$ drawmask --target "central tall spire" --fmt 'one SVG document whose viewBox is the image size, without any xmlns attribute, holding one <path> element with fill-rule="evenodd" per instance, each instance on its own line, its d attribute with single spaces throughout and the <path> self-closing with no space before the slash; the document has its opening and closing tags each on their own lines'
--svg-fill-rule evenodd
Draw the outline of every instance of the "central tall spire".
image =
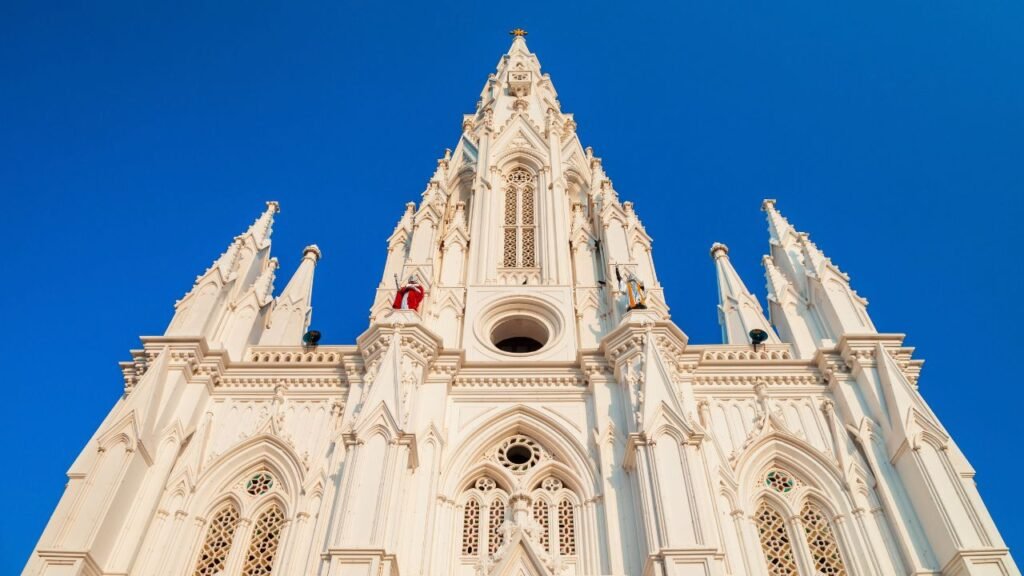
<svg viewBox="0 0 1024 576">
<path fill-rule="evenodd" d="M 453 151 L 444 154 L 421 195 L 421 202 L 408 206 L 389 242 L 388 262 L 371 315 L 377 321 L 389 316 L 395 295 L 394 279 L 417 278 L 425 294 L 420 314 L 427 326 L 443 337 L 446 347 L 465 348 L 468 360 L 515 360 L 499 347 L 500 339 L 530 340 L 537 351 L 530 357 L 542 360 L 572 360 L 581 349 L 597 349 L 604 334 L 616 326 L 628 308 L 623 287 L 613 278 L 637 277 L 648 290 L 648 308 L 665 319 L 668 311 L 654 268 L 650 239 L 631 202 L 622 202 L 594 154 L 579 143 L 574 116 L 563 111 L 551 79 L 525 42 L 526 30 L 512 29 L 512 43 L 484 84 L 475 111 L 462 117 L 462 133 Z"/>
</svg>

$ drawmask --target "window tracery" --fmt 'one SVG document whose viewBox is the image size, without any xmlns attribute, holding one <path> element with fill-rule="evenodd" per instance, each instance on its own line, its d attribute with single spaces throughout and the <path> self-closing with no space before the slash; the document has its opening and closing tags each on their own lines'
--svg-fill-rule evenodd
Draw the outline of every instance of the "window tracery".
<svg viewBox="0 0 1024 576">
<path fill-rule="evenodd" d="M 501 465 L 515 473 L 520 474 L 524 473 L 538 464 L 541 459 L 543 453 L 537 442 L 528 436 L 517 434 L 504 441 L 497 449 L 496 458 Z"/>
<path fill-rule="evenodd" d="M 846 576 L 847 572 L 828 520 L 821 508 L 811 502 L 806 502 L 803 507 L 800 518 L 805 531 L 807 541 L 815 566 L 816 573 L 825 576 Z"/>
<path fill-rule="evenodd" d="M 772 576 L 798 576 L 798 572 L 788 529 L 782 517 L 776 510 L 766 503 L 762 502 L 755 513 L 754 520 L 757 525 L 761 544 L 765 557 L 768 574 Z"/>
<path fill-rule="evenodd" d="M 493 556 L 500 547 L 503 541 L 503 535 L 501 528 L 505 518 L 506 509 L 506 505 L 503 500 L 497 499 L 491 502 L 489 510 L 488 527 L 488 553 Z"/>
<path fill-rule="evenodd" d="M 525 169 L 520 167 L 513 170 L 505 179 L 505 201 L 503 223 L 503 252 L 502 265 L 507 268 L 522 267 L 531 268 L 536 266 L 535 177 Z"/>
<path fill-rule="evenodd" d="M 787 493 L 791 491 L 795 484 L 794 480 L 787 474 L 783 471 L 773 469 L 768 472 L 765 477 L 765 485 L 780 493 Z"/>
<path fill-rule="evenodd" d="M 794 558 L 794 550 L 798 549 L 801 554 L 814 563 L 814 576 L 847 576 L 847 572 L 836 537 L 828 517 L 821 506 L 812 500 L 804 500 L 803 496 L 806 485 L 799 477 L 779 467 L 771 467 L 756 480 L 761 490 L 776 494 L 796 503 L 802 502 L 799 515 L 787 522 L 778 511 L 766 502 L 761 502 L 754 516 L 770 576 L 796 576 L 798 572 Z M 800 535 L 794 539 L 790 539 L 793 534 Z"/>
<path fill-rule="evenodd" d="M 246 484 L 246 492 L 253 496 L 257 496 L 265 494 L 273 487 L 274 483 L 272 476 L 266 472 L 259 472 L 252 477 Z"/>
<path fill-rule="evenodd" d="M 572 503 L 568 499 L 564 499 L 559 503 L 558 514 L 559 542 L 560 553 L 564 556 L 572 556 L 576 554 L 575 523 L 575 517 Z"/>
<path fill-rule="evenodd" d="M 533 516 L 538 526 L 538 539 L 542 547 L 545 551 L 550 553 L 550 512 L 548 502 L 542 499 L 536 499 L 533 504 Z"/>
<path fill-rule="evenodd" d="M 466 562 L 486 558 L 494 561 L 501 557 L 506 538 L 506 525 L 521 528 L 532 543 L 547 554 L 575 563 L 579 548 L 576 529 L 579 497 L 560 475 L 537 472 L 555 458 L 541 444 L 529 436 L 517 433 L 507 437 L 481 454 L 481 461 L 504 468 L 512 474 L 494 473 L 483 474 L 467 480 L 462 499 L 462 513 L 461 555 Z M 511 501 L 525 500 L 525 518 L 513 513 Z"/>
<path fill-rule="evenodd" d="M 233 503 L 228 503 L 219 510 L 213 517 L 208 528 L 196 565 L 193 576 L 214 576 L 221 573 L 230 551 L 240 516 L 238 511 Z"/>
<path fill-rule="evenodd" d="M 284 522 L 284 514 L 279 505 L 275 504 L 261 514 L 255 523 L 250 540 L 249 550 L 242 573 L 243 576 L 265 576 L 271 574 Z"/>
<path fill-rule="evenodd" d="M 462 554 L 466 556 L 476 556 L 479 550 L 480 532 L 480 502 L 474 498 L 470 498 L 464 506 L 463 521 Z"/>
</svg>

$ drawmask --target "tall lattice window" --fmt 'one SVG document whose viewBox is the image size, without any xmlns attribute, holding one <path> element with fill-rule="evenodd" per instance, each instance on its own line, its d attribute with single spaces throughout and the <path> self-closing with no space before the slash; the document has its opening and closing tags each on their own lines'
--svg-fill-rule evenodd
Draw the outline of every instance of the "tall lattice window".
<svg viewBox="0 0 1024 576">
<path fill-rule="evenodd" d="M 221 573 L 230 551 L 240 514 L 234 504 L 230 503 L 224 506 L 215 513 L 209 525 L 196 565 L 193 576 L 213 576 Z"/>
<path fill-rule="evenodd" d="M 504 502 L 496 499 L 490 504 L 488 523 L 488 553 L 491 555 L 495 554 L 503 541 L 503 536 L 501 528 L 505 518 L 506 506 Z"/>
<path fill-rule="evenodd" d="M 276 555 L 284 522 L 284 514 L 280 507 L 275 504 L 259 516 L 254 525 L 250 541 L 249 551 L 242 572 L 242 576 L 264 576 L 272 574 L 273 565 Z"/>
<path fill-rule="evenodd" d="M 774 576 L 799 576 L 788 529 L 781 515 L 774 509 L 766 503 L 762 502 L 758 508 L 754 518 L 757 525 L 769 575 Z"/>
<path fill-rule="evenodd" d="M 546 552 L 566 557 L 576 556 L 577 552 L 575 505 L 573 494 L 558 477 L 548 476 L 535 486 L 532 495 L 532 514 L 537 526 L 537 540 Z"/>
<path fill-rule="evenodd" d="M 805 503 L 801 512 L 801 520 L 803 524 L 807 541 L 815 566 L 816 575 L 829 576 L 846 576 L 847 573 L 835 539 L 828 520 L 820 508 L 811 502 Z"/>
<path fill-rule="evenodd" d="M 539 540 L 544 550 L 550 553 L 550 513 L 548 503 L 544 500 L 540 499 L 536 499 L 533 504 L 533 513 L 534 519 L 537 523 L 539 530 Z"/>
<path fill-rule="evenodd" d="M 505 201 L 503 221 L 503 266 L 508 268 L 521 267 L 536 267 L 536 242 L 535 177 L 523 168 L 516 168 L 505 178 Z"/>
<path fill-rule="evenodd" d="M 480 503 L 474 497 L 466 502 L 464 507 L 463 518 L 462 551 L 463 555 L 469 556 L 473 556 L 477 555 L 479 551 L 480 531 Z"/>
<path fill-rule="evenodd" d="M 558 510 L 559 544 L 560 555 L 571 556 L 576 554 L 575 523 L 574 509 L 572 504 L 568 499 L 564 499 L 559 503 Z"/>
</svg>

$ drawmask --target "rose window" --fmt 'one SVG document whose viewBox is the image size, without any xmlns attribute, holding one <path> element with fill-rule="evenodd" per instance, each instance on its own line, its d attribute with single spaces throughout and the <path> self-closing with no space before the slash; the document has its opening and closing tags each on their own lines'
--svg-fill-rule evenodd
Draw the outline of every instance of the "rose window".
<svg viewBox="0 0 1024 576">
<path fill-rule="evenodd" d="M 765 476 L 765 485 L 780 493 L 787 493 L 791 491 L 795 484 L 794 480 L 784 472 L 777 470 L 772 470 Z"/>
<path fill-rule="evenodd" d="M 523 435 L 516 435 L 506 440 L 497 450 L 497 459 L 503 466 L 516 473 L 523 473 L 534 467 L 539 462 L 541 455 L 541 449 L 535 440 Z"/>
<path fill-rule="evenodd" d="M 261 472 L 254 475 L 246 484 L 246 492 L 253 496 L 259 496 L 265 494 L 270 491 L 274 484 L 272 476 L 266 472 Z"/>
</svg>

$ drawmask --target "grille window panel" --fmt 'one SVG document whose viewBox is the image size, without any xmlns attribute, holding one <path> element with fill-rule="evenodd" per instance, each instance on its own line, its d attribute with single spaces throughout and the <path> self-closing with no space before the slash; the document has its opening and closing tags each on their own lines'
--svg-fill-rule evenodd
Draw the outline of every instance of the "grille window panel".
<svg viewBox="0 0 1024 576">
<path fill-rule="evenodd" d="M 503 245 L 502 266 L 507 268 L 522 267 L 531 268 L 537 266 L 536 249 L 536 208 L 535 177 L 523 168 L 516 168 L 505 178 L 505 186 L 503 222 Z"/>
<path fill-rule="evenodd" d="M 474 498 L 466 502 L 463 515 L 462 554 L 466 556 L 475 556 L 479 553 L 480 531 L 480 503 Z"/>
<path fill-rule="evenodd" d="M 236 507 L 232 503 L 220 508 L 211 520 L 192 576 L 213 576 L 221 574 L 230 551 L 240 516 Z"/>
<path fill-rule="evenodd" d="M 275 504 L 269 509 L 262 513 L 253 525 L 253 530 L 250 540 L 249 550 L 244 567 L 242 571 L 242 576 L 268 576 L 272 574 L 273 564 L 276 557 L 285 518 L 282 509 Z"/>
<path fill-rule="evenodd" d="M 827 576 L 847 576 L 847 572 L 831 527 L 827 518 L 819 507 L 809 502 L 804 505 L 801 514 L 801 519 L 810 551 L 815 564 L 816 575 Z"/>
<path fill-rule="evenodd" d="M 799 576 L 788 529 L 781 515 L 774 509 L 765 503 L 761 503 L 754 517 L 758 530 L 761 544 L 764 554 L 769 576 Z"/>
</svg>

